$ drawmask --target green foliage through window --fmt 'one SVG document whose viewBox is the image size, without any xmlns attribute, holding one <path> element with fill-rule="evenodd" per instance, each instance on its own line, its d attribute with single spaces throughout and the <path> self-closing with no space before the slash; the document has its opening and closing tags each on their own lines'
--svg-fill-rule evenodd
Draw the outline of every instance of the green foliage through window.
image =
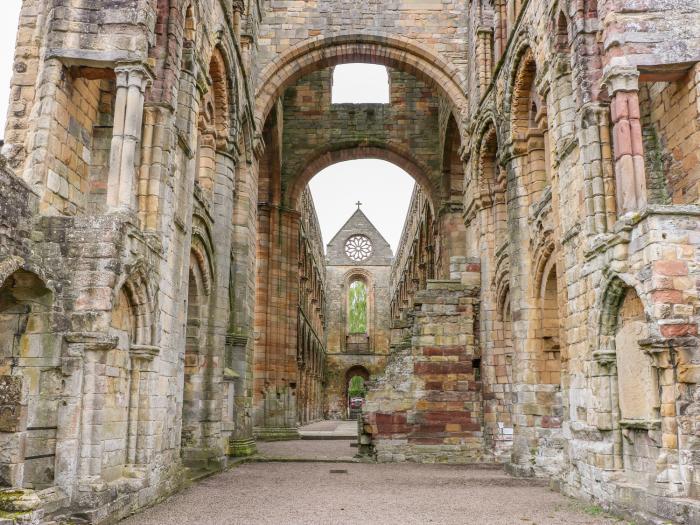
<svg viewBox="0 0 700 525">
<path fill-rule="evenodd" d="M 367 287 L 365 283 L 361 281 L 355 281 L 350 285 L 349 292 L 349 333 L 367 333 Z"/>
<path fill-rule="evenodd" d="M 350 398 L 357 397 L 364 397 L 366 393 L 364 382 L 364 378 L 361 376 L 353 376 L 350 381 L 348 390 L 348 394 Z"/>
</svg>

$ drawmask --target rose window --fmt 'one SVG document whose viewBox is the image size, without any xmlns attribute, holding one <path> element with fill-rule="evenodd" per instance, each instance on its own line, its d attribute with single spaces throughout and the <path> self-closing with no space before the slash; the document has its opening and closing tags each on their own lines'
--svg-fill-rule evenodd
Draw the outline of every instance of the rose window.
<svg viewBox="0 0 700 525">
<path fill-rule="evenodd" d="M 354 235 L 347 240 L 345 246 L 345 252 L 350 259 L 357 262 L 363 261 L 369 258 L 372 252 L 372 245 L 369 239 L 363 235 Z"/>
</svg>

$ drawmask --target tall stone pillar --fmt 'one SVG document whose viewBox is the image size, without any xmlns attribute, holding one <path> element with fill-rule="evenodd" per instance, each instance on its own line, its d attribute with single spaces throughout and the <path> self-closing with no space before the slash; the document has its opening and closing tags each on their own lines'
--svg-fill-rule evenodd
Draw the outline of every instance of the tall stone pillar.
<svg viewBox="0 0 700 525">
<path fill-rule="evenodd" d="M 101 481 L 103 453 L 103 434 L 102 415 L 106 396 L 102 362 L 106 353 L 116 348 L 119 339 L 100 333 L 82 332 L 65 335 L 67 350 L 62 360 L 62 373 L 66 377 L 63 399 L 63 403 L 59 404 L 58 419 L 62 422 L 57 433 L 56 458 L 56 479 L 57 485 L 72 491 L 71 481 L 76 481 L 77 493 L 73 493 L 73 500 L 78 506 L 92 507 L 107 504 L 110 498 L 110 492 L 106 484 Z"/>
<path fill-rule="evenodd" d="M 638 83 L 639 73 L 635 67 L 613 67 L 606 71 L 603 81 L 606 86 L 611 97 L 611 114 L 613 125 L 613 144 L 618 214 L 623 215 L 641 210 L 645 207 L 647 199 L 642 135 L 638 94 L 639 87 Z"/>
<path fill-rule="evenodd" d="M 116 76 L 116 89 L 113 134 L 110 155 L 110 169 L 108 177 L 107 198 L 107 203 L 110 210 L 119 209 L 133 211 L 136 198 L 135 191 L 136 169 L 136 153 L 141 140 L 145 90 L 152 77 L 144 66 L 139 64 L 119 65 L 115 70 Z"/>
<path fill-rule="evenodd" d="M 261 334 L 256 343 L 254 396 L 254 415 L 255 435 L 261 439 L 284 439 L 297 437 L 298 401 L 299 376 L 297 358 L 297 337 L 299 286 L 298 269 L 299 251 L 300 213 L 294 210 L 280 206 L 265 205 L 260 208 L 260 226 L 259 253 L 261 263 L 258 267 L 258 313 L 256 317 L 256 331 Z"/>
</svg>

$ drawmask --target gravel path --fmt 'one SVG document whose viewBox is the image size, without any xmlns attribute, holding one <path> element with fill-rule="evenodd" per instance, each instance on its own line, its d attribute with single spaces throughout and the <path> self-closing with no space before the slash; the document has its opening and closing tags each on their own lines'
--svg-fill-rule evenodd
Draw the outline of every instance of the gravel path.
<svg viewBox="0 0 700 525">
<path fill-rule="evenodd" d="M 208 478 L 157 506 L 124 521 L 121 525 L 246 525 L 269 524 L 281 525 L 400 524 L 548 525 L 578 525 L 621 524 L 616 519 L 584 513 L 585 506 L 551 491 L 534 480 L 510 478 L 500 471 L 441 465 L 385 464 L 255 463 L 243 465 L 218 475 Z M 348 473 L 331 473 L 331 470 L 346 470 Z"/>
</svg>

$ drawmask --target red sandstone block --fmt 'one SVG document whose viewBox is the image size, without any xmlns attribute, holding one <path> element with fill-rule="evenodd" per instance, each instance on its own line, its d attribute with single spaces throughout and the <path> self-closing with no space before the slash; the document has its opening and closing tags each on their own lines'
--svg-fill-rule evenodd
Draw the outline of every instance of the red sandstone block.
<svg viewBox="0 0 700 525">
<path fill-rule="evenodd" d="M 548 416 L 543 416 L 541 419 L 541 428 L 561 428 L 561 422 L 560 418 L 556 417 Z"/>
<path fill-rule="evenodd" d="M 463 374 L 472 373 L 473 369 L 470 362 L 421 362 L 414 365 L 414 372 L 418 375 L 429 375 L 433 374 L 437 375 L 448 374 Z"/>
<path fill-rule="evenodd" d="M 683 276 L 688 274 L 688 269 L 686 261 L 672 260 L 661 260 L 653 263 L 653 271 L 665 276 Z"/>
<path fill-rule="evenodd" d="M 433 436 L 444 431 L 445 427 L 445 423 L 434 423 L 430 424 L 428 423 L 425 423 L 415 426 L 414 431 L 415 434 L 419 434 Z"/>
<path fill-rule="evenodd" d="M 661 334 L 665 337 L 673 337 L 690 336 L 694 336 L 698 334 L 698 328 L 696 324 L 669 324 L 667 325 L 662 325 L 660 328 Z"/>
<path fill-rule="evenodd" d="M 427 423 L 449 423 L 470 424 L 472 420 L 471 419 L 470 414 L 462 411 L 431 411 L 423 414 L 423 420 Z"/>
<path fill-rule="evenodd" d="M 676 290 L 657 290 L 652 293 L 652 302 L 657 303 L 667 303 L 678 304 L 683 303 L 683 295 L 682 291 Z"/>
<path fill-rule="evenodd" d="M 443 382 L 437 381 L 428 381 L 425 386 L 426 390 L 443 390 Z"/>
</svg>

